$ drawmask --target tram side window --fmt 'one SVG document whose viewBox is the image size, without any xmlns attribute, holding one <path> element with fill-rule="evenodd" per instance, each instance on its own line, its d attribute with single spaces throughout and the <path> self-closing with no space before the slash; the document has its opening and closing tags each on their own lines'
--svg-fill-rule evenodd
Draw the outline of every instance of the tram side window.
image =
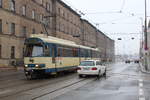
<svg viewBox="0 0 150 100">
<path fill-rule="evenodd" d="M 2 50 L 2 46 L 0 44 L 0 59 L 2 56 L 2 52 L 1 54 Z"/>
<path fill-rule="evenodd" d="M 92 58 L 96 58 L 96 52 L 94 51 L 92 51 Z"/>
<path fill-rule="evenodd" d="M 58 48 L 58 52 L 57 55 L 58 57 L 62 57 L 62 48 Z"/>
<path fill-rule="evenodd" d="M 50 55 L 50 49 L 48 45 L 45 46 L 44 55 L 47 57 L 51 56 Z"/>
<path fill-rule="evenodd" d="M 69 48 L 63 48 L 63 57 L 73 57 L 73 53 L 71 49 Z"/>
<path fill-rule="evenodd" d="M 81 49 L 80 52 L 80 57 L 86 57 L 86 54 L 85 49 Z"/>
<path fill-rule="evenodd" d="M 95 56 L 93 57 L 97 58 L 97 54 L 95 50 L 94 53 Z"/>
<path fill-rule="evenodd" d="M 91 57 L 91 52 L 92 51 L 88 50 L 88 57 Z"/>
<path fill-rule="evenodd" d="M 89 57 L 89 55 L 88 50 L 85 50 L 85 57 Z"/>
<path fill-rule="evenodd" d="M 78 57 L 78 49 L 74 48 L 72 49 L 73 53 L 73 57 Z"/>
</svg>

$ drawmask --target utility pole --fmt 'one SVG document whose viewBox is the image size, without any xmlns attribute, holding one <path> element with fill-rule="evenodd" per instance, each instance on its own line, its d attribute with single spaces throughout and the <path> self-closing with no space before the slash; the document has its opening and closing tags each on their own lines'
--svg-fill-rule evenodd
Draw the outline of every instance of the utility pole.
<svg viewBox="0 0 150 100">
<path fill-rule="evenodd" d="M 147 52 L 148 48 L 147 43 L 147 1 L 145 0 L 145 32 L 144 30 L 145 35 L 144 33 L 145 39 L 145 48 L 144 46 L 145 52 L 145 56 L 144 54 L 145 58 L 144 60 L 145 62 L 145 70 L 148 70 L 148 57 L 146 56 L 148 56 Z"/>
<path fill-rule="evenodd" d="M 147 1 L 145 0 L 145 50 L 147 50 L 148 49 L 147 44 Z"/>
</svg>

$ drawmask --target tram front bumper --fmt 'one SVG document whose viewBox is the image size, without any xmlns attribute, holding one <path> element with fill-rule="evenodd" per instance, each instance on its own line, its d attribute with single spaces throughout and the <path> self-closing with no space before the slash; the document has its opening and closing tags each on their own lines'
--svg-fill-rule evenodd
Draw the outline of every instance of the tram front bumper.
<svg viewBox="0 0 150 100">
<path fill-rule="evenodd" d="M 24 68 L 25 75 L 30 75 L 34 73 L 34 69 L 26 68 L 25 70 Z"/>
<path fill-rule="evenodd" d="M 36 74 L 36 75 L 40 74 L 44 74 L 45 73 L 45 69 L 38 69 L 34 68 L 36 69 L 26 68 L 24 69 L 25 75 L 29 75 Z"/>
</svg>

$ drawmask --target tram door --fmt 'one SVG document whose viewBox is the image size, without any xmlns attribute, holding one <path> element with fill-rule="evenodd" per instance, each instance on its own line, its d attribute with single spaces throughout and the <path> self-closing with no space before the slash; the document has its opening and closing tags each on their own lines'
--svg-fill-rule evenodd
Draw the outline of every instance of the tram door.
<svg viewBox="0 0 150 100">
<path fill-rule="evenodd" d="M 52 45 L 51 52 L 52 50 L 51 54 L 52 58 L 52 64 L 55 69 L 56 73 L 57 72 L 56 59 L 56 46 L 54 45 Z"/>
<path fill-rule="evenodd" d="M 57 68 L 59 68 L 63 67 L 63 63 L 62 59 L 63 61 L 62 56 L 62 47 L 57 47 L 57 55 L 56 62 Z"/>
</svg>

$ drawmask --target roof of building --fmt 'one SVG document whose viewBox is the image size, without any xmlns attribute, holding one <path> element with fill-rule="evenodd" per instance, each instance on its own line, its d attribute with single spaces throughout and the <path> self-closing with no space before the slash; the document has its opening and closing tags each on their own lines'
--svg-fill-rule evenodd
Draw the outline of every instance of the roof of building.
<svg viewBox="0 0 150 100">
<path fill-rule="evenodd" d="M 114 42 L 114 40 L 109 37 L 108 36 L 98 29 L 92 24 L 87 20 L 85 19 L 81 19 L 82 21 L 87 23 L 88 24 L 101 34 L 103 35 L 110 40 Z"/>
<path fill-rule="evenodd" d="M 78 13 L 65 3 L 61 0 L 56 0 L 65 7 L 67 8 L 76 15 L 80 17 L 81 17 Z"/>
</svg>

